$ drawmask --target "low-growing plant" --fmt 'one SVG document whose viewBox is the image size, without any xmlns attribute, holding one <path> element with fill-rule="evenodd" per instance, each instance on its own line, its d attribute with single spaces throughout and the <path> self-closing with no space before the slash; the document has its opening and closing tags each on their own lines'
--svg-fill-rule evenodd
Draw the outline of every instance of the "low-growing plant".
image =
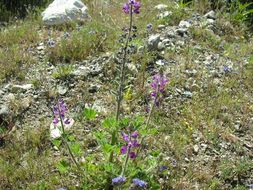
<svg viewBox="0 0 253 190">
<path fill-rule="evenodd" d="M 57 69 L 57 71 L 55 71 L 52 75 L 54 78 L 59 79 L 66 79 L 70 77 L 73 72 L 74 68 L 72 65 L 61 65 L 63 66 L 59 66 Z"/>
<path fill-rule="evenodd" d="M 248 21 L 246 20 L 250 17 L 248 16 L 253 13 L 253 9 L 250 9 L 251 5 L 252 7 L 252 2 L 246 3 L 242 3 L 238 0 L 234 1 L 233 1 L 230 6 L 229 9 L 230 12 L 229 15 L 228 15 L 232 23 L 233 22 L 235 24 L 241 24 L 243 22 Z"/>
</svg>

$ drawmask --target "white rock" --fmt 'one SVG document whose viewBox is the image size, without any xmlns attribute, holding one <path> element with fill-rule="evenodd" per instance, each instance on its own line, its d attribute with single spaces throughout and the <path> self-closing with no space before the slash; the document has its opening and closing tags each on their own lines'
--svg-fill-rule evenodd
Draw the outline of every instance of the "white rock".
<svg viewBox="0 0 253 190">
<path fill-rule="evenodd" d="M 170 11 L 166 11 L 161 13 L 158 15 L 159 20 L 160 19 L 162 19 L 168 17 L 172 15 L 172 12 Z"/>
<path fill-rule="evenodd" d="M 86 18 L 88 18 L 88 9 L 83 3 L 81 0 L 54 0 L 42 14 L 42 19 L 45 25 L 57 25 L 65 23 L 69 21 L 82 20 Z"/>
<path fill-rule="evenodd" d="M 56 124 L 53 123 L 53 121 L 50 125 L 50 136 L 53 140 L 54 139 L 61 137 L 62 132 L 61 127 L 61 123 L 59 122 Z M 70 124 L 69 122 L 69 124 L 64 124 L 64 130 L 68 130 L 73 126 L 74 122 L 74 120 L 73 119 L 69 119 Z"/>
<path fill-rule="evenodd" d="M 216 17 L 215 13 L 212 9 L 211 11 L 205 14 L 204 17 L 205 17 L 209 19 L 214 19 L 215 21 Z"/>
<path fill-rule="evenodd" d="M 67 93 L 68 89 L 67 87 L 62 86 L 58 86 L 57 90 L 58 88 L 58 93 L 61 95 L 65 95 Z"/>
<path fill-rule="evenodd" d="M 198 145 L 194 145 L 193 148 L 194 153 L 198 153 L 199 152 L 199 148 Z"/>
<path fill-rule="evenodd" d="M 12 91 L 27 91 L 33 88 L 33 84 L 25 84 L 23 85 L 13 85 L 12 87 Z"/>
<path fill-rule="evenodd" d="M 155 6 L 155 9 L 159 10 L 163 10 L 167 8 L 168 6 L 164 4 L 159 4 Z"/>
<path fill-rule="evenodd" d="M 180 20 L 179 27 L 184 28 L 188 28 L 192 25 L 187 21 L 182 20 L 181 22 Z"/>
<path fill-rule="evenodd" d="M 9 109 L 7 105 L 1 105 L 0 108 L 0 117 L 9 115 L 10 110 Z"/>
<path fill-rule="evenodd" d="M 207 19 L 207 24 L 210 25 L 214 24 L 215 22 L 215 20 L 211 19 Z"/>
<path fill-rule="evenodd" d="M 162 66 L 168 64 L 168 62 L 164 60 L 159 59 L 161 60 L 156 61 L 156 64 Z"/>
<path fill-rule="evenodd" d="M 160 41 L 160 34 L 154 34 L 156 35 L 151 35 L 148 40 L 148 49 L 151 50 L 157 50 L 158 46 L 158 44 Z"/>
</svg>

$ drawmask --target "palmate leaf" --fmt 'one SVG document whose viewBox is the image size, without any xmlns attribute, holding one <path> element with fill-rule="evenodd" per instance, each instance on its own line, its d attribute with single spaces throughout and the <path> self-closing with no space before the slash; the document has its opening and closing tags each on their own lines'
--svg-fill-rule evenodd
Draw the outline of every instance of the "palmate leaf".
<svg viewBox="0 0 253 190">
<path fill-rule="evenodd" d="M 89 108 L 85 108 L 83 114 L 88 120 L 92 120 L 96 117 L 97 113 L 94 109 Z"/>
<path fill-rule="evenodd" d="M 57 169 L 58 169 L 60 173 L 66 173 L 67 172 L 69 168 L 69 164 L 64 160 L 60 161 L 57 165 Z"/>
</svg>

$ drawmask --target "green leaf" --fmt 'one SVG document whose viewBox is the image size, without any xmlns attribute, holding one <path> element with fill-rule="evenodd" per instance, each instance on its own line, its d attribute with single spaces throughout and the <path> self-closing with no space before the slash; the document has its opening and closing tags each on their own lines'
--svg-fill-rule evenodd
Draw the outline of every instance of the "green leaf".
<svg viewBox="0 0 253 190">
<path fill-rule="evenodd" d="M 60 161 L 57 165 L 57 167 L 60 173 L 66 173 L 68 171 L 69 165 L 65 160 Z"/>
<path fill-rule="evenodd" d="M 76 139 L 74 135 L 69 135 L 68 138 L 69 141 L 75 141 L 75 139 Z"/>
<path fill-rule="evenodd" d="M 109 144 L 104 144 L 102 148 L 104 152 L 108 154 L 109 153 L 114 149 L 114 146 L 113 146 Z"/>
<path fill-rule="evenodd" d="M 62 141 L 63 140 L 58 139 L 54 139 L 52 142 L 54 146 L 59 147 L 61 145 Z"/>
<path fill-rule="evenodd" d="M 36 189 L 39 190 L 46 190 L 47 188 L 46 182 L 44 181 L 42 181 L 38 186 Z"/>
<path fill-rule="evenodd" d="M 88 120 L 92 120 L 96 117 L 97 113 L 96 111 L 90 108 L 85 108 L 83 114 Z"/>
<path fill-rule="evenodd" d="M 74 143 L 70 145 L 70 148 L 73 153 L 73 154 L 78 155 L 82 154 L 81 153 L 81 147 L 79 143 Z"/>
<path fill-rule="evenodd" d="M 105 128 L 110 129 L 115 129 L 117 127 L 117 123 L 115 119 L 113 118 L 107 118 L 102 122 L 102 126 Z"/>
</svg>

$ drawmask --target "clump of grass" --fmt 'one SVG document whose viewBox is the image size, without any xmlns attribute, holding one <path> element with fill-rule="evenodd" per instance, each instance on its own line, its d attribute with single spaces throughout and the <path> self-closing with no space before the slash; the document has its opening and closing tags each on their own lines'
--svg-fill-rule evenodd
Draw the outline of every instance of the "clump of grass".
<svg viewBox="0 0 253 190">
<path fill-rule="evenodd" d="M 222 40 L 219 36 L 215 35 L 212 31 L 202 28 L 198 27 L 191 27 L 190 30 L 190 32 L 194 40 L 196 40 L 196 41 L 204 46 L 217 51 L 218 49 L 219 51 L 219 45 L 220 45 Z"/>
<path fill-rule="evenodd" d="M 68 63 L 74 61 L 78 61 L 86 59 L 88 56 L 100 53 L 100 52 L 104 52 L 109 49 L 113 46 L 111 43 L 114 36 L 114 31 L 100 23 L 94 22 L 93 23 L 89 23 L 85 26 L 79 31 L 74 31 L 69 38 L 63 39 L 53 48 L 49 49 L 48 53 L 48 57 L 49 61 L 54 63 L 61 62 L 66 62 Z M 112 46 L 108 45 L 111 44 Z"/>
<path fill-rule="evenodd" d="M 72 65 L 62 65 L 64 66 L 60 66 L 57 70 L 57 71 L 53 73 L 53 77 L 57 79 L 65 79 L 71 76 L 72 73 L 74 69 Z"/>
<path fill-rule="evenodd" d="M 34 62 L 34 60 L 29 52 L 22 49 L 16 44 L 17 45 L 13 45 L 6 49 L 1 49 L 0 47 L 0 82 L 2 82 L 12 78 L 20 79 L 20 80 L 24 79 L 25 75 L 25 71 L 27 67 L 28 66 Z"/>
<path fill-rule="evenodd" d="M 36 31 L 37 24 L 35 22 L 27 21 L 21 21 L 13 25 L 12 25 L 0 31 L 0 37 L 1 41 L 0 50 L 0 82 L 6 81 L 11 78 L 24 79 L 24 74 L 23 70 L 25 70 L 28 65 L 34 62 L 31 54 L 28 50 L 28 47 L 31 47 L 34 43 L 38 41 L 39 37 L 38 33 Z"/>
<path fill-rule="evenodd" d="M 184 3 L 184 1 L 180 1 L 180 4 L 179 2 L 178 6 L 173 3 L 168 4 L 168 11 L 171 11 L 171 15 L 163 18 L 159 20 L 159 24 L 174 25 L 174 26 L 179 24 L 181 20 L 187 19 L 189 16 L 191 12 L 190 8 L 189 7 L 191 3 L 192 2 Z"/>
</svg>

